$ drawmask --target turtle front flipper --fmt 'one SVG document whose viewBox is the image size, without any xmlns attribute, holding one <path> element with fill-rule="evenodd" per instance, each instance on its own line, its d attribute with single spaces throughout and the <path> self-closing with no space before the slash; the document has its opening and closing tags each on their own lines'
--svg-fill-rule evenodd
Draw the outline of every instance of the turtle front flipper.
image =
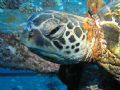
<svg viewBox="0 0 120 90">
<path fill-rule="evenodd" d="M 97 61 L 98 59 L 98 63 L 102 66 L 109 72 L 113 75 L 114 75 L 114 78 L 120 82 L 120 27 L 116 23 L 108 21 L 103 21 L 105 22 L 101 22 L 101 27 L 103 31 L 104 35 L 104 38 L 106 42 L 106 49 L 103 49 L 102 54 L 101 56 L 96 58 Z"/>
<path fill-rule="evenodd" d="M 99 22 L 100 20 L 100 25 L 103 30 L 105 37 L 106 42 L 107 40 L 107 46 L 109 50 L 120 58 L 120 0 L 116 0 L 116 2 L 111 3 L 100 11 L 97 15 L 98 15 L 100 19 Z"/>
<path fill-rule="evenodd" d="M 102 22 L 102 27 L 104 31 L 106 42 L 107 40 L 107 45 L 110 51 L 112 52 L 120 58 L 120 27 L 116 24 L 112 22 L 104 22 L 103 24 Z M 111 35 L 112 35 L 112 36 L 111 37 Z"/>
<path fill-rule="evenodd" d="M 103 66 L 106 70 L 114 75 L 117 81 L 118 80 L 120 83 L 120 0 L 117 0 L 113 2 L 108 5 L 107 5 L 99 11 L 96 15 L 97 17 L 98 15 L 98 19 L 97 19 L 99 24 L 104 36 L 104 40 L 106 41 L 106 48 L 102 49 L 103 51 L 100 57 L 97 57 L 96 60 L 98 60 L 98 63 Z"/>
<path fill-rule="evenodd" d="M 98 63 L 103 67 L 104 67 L 107 72 L 111 73 L 118 82 L 120 82 L 120 58 L 119 58 L 110 51 L 106 49 L 106 51 L 105 49 L 102 56 L 97 58 L 96 60 L 98 60 Z"/>
</svg>

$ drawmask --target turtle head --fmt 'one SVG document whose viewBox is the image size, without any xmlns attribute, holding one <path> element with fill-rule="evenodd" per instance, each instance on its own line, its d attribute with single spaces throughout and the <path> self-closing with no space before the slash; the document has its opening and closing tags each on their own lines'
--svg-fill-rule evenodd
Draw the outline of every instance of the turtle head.
<svg viewBox="0 0 120 90">
<path fill-rule="evenodd" d="M 86 32 L 83 30 L 82 25 L 82 20 L 81 22 L 71 15 L 69 15 L 65 13 L 62 13 L 53 11 L 51 12 L 45 12 L 38 14 L 32 16 L 28 19 L 27 26 L 23 32 L 21 36 L 21 40 L 23 44 L 29 48 L 32 52 L 44 58 L 44 59 L 58 63 L 65 64 L 70 64 L 77 63 L 85 58 L 87 51 L 87 45 Z"/>
</svg>

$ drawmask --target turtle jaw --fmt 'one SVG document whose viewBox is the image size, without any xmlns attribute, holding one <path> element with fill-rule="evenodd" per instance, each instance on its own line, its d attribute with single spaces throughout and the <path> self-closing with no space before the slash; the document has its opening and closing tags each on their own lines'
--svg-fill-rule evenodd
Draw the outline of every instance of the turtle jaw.
<svg viewBox="0 0 120 90">
<path fill-rule="evenodd" d="M 35 53 L 36 55 L 38 55 L 44 59 L 58 64 L 76 64 L 76 63 L 80 63 L 83 60 L 83 58 L 80 57 L 70 57 L 69 58 L 59 54 L 59 53 L 56 52 L 51 52 L 44 49 L 40 49 L 40 48 L 32 48 L 32 47 L 28 47 L 28 48 L 31 52 Z M 84 59 L 85 59 L 85 58 Z"/>
<path fill-rule="evenodd" d="M 80 62 L 85 59 L 82 59 L 84 58 L 73 56 L 70 57 L 68 56 L 64 53 L 55 49 L 54 47 L 50 47 L 49 45 L 49 47 L 45 46 L 44 47 L 38 46 L 34 43 L 30 42 L 26 39 L 25 38 L 22 42 L 31 52 L 41 57 L 46 60 L 56 63 L 61 64 L 75 64 Z"/>
<path fill-rule="evenodd" d="M 44 59 L 55 63 L 61 63 L 63 61 L 64 63 L 65 58 L 58 54 L 54 52 L 49 52 L 46 50 L 38 48 L 28 47 L 30 51 L 38 55 Z"/>
</svg>

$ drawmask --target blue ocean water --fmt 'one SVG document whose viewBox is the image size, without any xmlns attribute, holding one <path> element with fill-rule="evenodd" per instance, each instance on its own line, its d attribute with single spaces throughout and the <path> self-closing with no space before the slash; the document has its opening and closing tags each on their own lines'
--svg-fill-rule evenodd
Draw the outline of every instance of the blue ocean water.
<svg viewBox="0 0 120 90">
<path fill-rule="evenodd" d="M 32 72 L 33 71 L 18 70 L 14 71 L 16 70 L 4 69 L 0 69 L 0 90 L 66 90 L 66 86 L 59 80 L 57 75 L 53 74 L 40 74 Z"/>
<path fill-rule="evenodd" d="M 15 70 L 0 68 L 0 90 L 67 90 L 67 87 L 61 82 L 56 74 L 40 74 L 27 70 L 29 71 L 25 70 Z M 42 7 L 44 11 L 45 10 L 51 10 L 51 9 L 53 10 L 64 11 L 66 12 L 75 14 L 83 16 L 86 14 L 88 9 L 87 8 L 87 3 L 86 5 L 87 0 L 29 0 L 33 3 Z M 107 3 L 111 0 L 106 0 L 106 4 Z M 50 4 L 45 4 L 48 3 Z M 3 75 L 5 76 L 2 76 Z"/>
</svg>

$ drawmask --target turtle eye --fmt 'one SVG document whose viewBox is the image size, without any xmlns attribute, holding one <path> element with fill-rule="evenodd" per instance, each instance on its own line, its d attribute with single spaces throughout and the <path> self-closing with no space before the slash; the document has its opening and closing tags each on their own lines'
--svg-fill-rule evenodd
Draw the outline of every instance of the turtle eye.
<svg viewBox="0 0 120 90">
<path fill-rule="evenodd" d="M 59 27 L 54 28 L 50 33 L 49 35 L 52 35 L 58 32 L 61 26 L 57 26 Z"/>
<path fill-rule="evenodd" d="M 59 26 L 58 26 L 51 30 L 49 34 L 45 36 L 48 36 L 46 37 L 51 39 L 56 38 L 62 35 L 65 30 L 65 27 L 61 25 Z"/>
</svg>

